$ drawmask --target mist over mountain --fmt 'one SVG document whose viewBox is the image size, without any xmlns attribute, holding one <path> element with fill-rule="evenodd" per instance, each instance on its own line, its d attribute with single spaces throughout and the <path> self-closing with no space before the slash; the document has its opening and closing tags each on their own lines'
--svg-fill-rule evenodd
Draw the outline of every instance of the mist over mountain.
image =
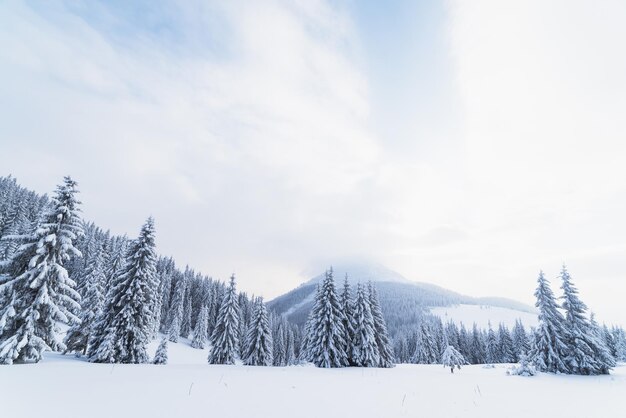
<svg viewBox="0 0 626 418">
<path fill-rule="evenodd" d="M 492 296 L 472 297 L 429 283 L 413 281 L 379 263 L 362 260 L 341 260 L 332 264 L 336 285 L 340 289 L 346 275 L 350 284 L 374 282 L 379 294 L 381 306 L 391 334 L 395 335 L 415 328 L 427 316 L 431 315 L 430 307 L 451 307 L 457 305 L 471 305 L 504 308 L 511 311 L 508 315 L 518 313 L 520 318 L 526 317 L 530 314 L 535 314 L 535 308 L 515 300 Z M 324 276 L 324 272 L 316 275 L 296 288 L 268 302 L 268 307 L 294 324 L 300 325 L 304 324 L 313 305 L 316 286 Z M 500 310 L 493 310 L 492 323 L 497 324 L 505 318 L 499 318 Z M 461 322 L 470 327 L 475 319 L 470 315 Z M 528 327 L 534 324 L 524 324 Z"/>
</svg>

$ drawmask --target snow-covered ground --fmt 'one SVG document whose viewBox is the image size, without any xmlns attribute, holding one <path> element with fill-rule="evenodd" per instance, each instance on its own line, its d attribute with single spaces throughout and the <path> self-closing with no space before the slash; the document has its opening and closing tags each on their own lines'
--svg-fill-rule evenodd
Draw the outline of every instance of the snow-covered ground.
<svg viewBox="0 0 626 418">
<path fill-rule="evenodd" d="M 560 376 L 544 374 L 531 378 L 506 375 L 506 365 L 488 369 L 477 366 L 467 366 L 453 375 L 441 366 L 400 365 L 393 369 L 320 369 L 310 366 L 275 368 L 236 366 L 211 366 L 206 363 L 207 350 L 194 350 L 185 343 L 170 344 L 170 362 L 167 366 L 90 364 L 74 357 L 48 353 L 41 364 L 0 366 L 0 416 L 13 418 L 56 417 L 74 418 L 167 417 L 313 417 L 460 417 L 580 417 L 626 418 L 626 365 L 619 366 L 610 376 Z"/>
<path fill-rule="evenodd" d="M 516 319 L 521 319 L 524 326 L 528 329 L 537 325 L 537 315 L 532 313 L 525 312 L 507 308 L 479 305 L 466 305 L 462 304 L 448 307 L 436 307 L 430 309 L 431 313 L 440 317 L 444 323 L 451 321 L 459 325 L 463 323 L 467 328 L 471 328 L 474 322 L 481 328 L 487 328 L 489 320 L 493 328 L 497 328 L 500 323 L 504 323 L 508 328 L 512 328 L 515 323 Z"/>
</svg>

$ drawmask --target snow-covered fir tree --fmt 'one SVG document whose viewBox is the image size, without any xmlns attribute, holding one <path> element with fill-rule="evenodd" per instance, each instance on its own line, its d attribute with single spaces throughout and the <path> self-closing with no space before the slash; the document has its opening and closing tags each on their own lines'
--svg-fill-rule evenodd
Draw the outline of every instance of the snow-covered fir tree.
<svg viewBox="0 0 626 418">
<path fill-rule="evenodd" d="M 208 343 L 208 308 L 205 306 L 203 306 L 200 311 L 194 330 L 191 346 L 198 349 L 204 349 Z"/>
<path fill-rule="evenodd" d="M 284 323 L 281 318 L 277 318 L 274 322 L 276 324 L 275 329 L 273 333 L 273 365 L 278 367 L 285 366 L 286 364 L 285 352 Z"/>
<path fill-rule="evenodd" d="M 560 276 L 562 281 L 563 299 L 562 307 L 565 311 L 564 334 L 564 340 L 566 347 L 565 363 L 569 373 L 587 375 L 608 374 L 610 369 L 615 366 L 615 362 L 596 329 L 590 322 L 586 315 L 587 306 L 578 298 L 578 293 L 565 266 L 563 266 Z"/>
<path fill-rule="evenodd" d="M 268 318 L 268 313 L 262 298 L 257 298 L 254 307 L 253 315 L 245 337 L 244 350 L 242 357 L 244 364 L 255 366 L 272 366 L 273 362 L 273 345 L 272 334 Z"/>
<path fill-rule="evenodd" d="M 487 334 L 485 343 L 486 345 L 486 363 L 490 364 L 499 362 L 498 344 L 498 340 L 496 334 L 493 329 L 489 320 Z"/>
<path fill-rule="evenodd" d="M 185 288 L 182 315 L 181 320 L 180 331 L 180 335 L 184 338 L 188 338 L 191 332 L 192 324 L 192 310 L 191 289 L 190 285 Z M 186 282 L 190 284 L 192 283 L 188 278 Z"/>
<path fill-rule="evenodd" d="M 456 368 L 460 370 L 462 365 L 464 365 L 467 363 L 465 359 L 461 353 L 452 346 L 448 345 L 444 351 L 442 355 L 441 361 L 444 367 L 450 367 L 452 373 L 454 373 L 454 369 Z"/>
<path fill-rule="evenodd" d="M 64 341 L 66 345 L 65 352 L 70 352 L 86 354 L 88 348 L 89 340 L 95 330 L 97 322 L 101 316 L 104 306 L 104 286 L 106 281 L 106 277 L 104 272 L 105 250 L 103 246 L 92 255 L 81 289 L 78 290 L 82 297 L 82 310 L 80 316 L 81 322 L 71 327 L 68 331 Z"/>
<path fill-rule="evenodd" d="M 158 365 L 166 365 L 168 361 L 168 341 L 166 338 L 162 338 L 162 339 L 158 347 L 153 360 L 153 364 Z"/>
<path fill-rule="evenodd" d="M 344 367 L 348 365 L 348 357 L 345 351 L 346 343 L 346 332 L 343 324 L 344 316 L 341 310 L 341 305 L 336 293 L 332 268 L 326 272 L 316 295 L 315 302 L 309 319 L 307 348 L 309 360 L 318 367 L 329 368 Z"/>
<path fill-rule="evenodd" d="M 528 351 L 530 347 L 527 334 L 521 320 L 516 319 L 512 334 L 514 355 L 514 361 L 517 362 L 524 356 L 527 355 Z"/>
<path fill-rule="evenodd" d="M 351 365 L 357 364 L 352 360 L 353 348 L 353 343 L 355 336 L 353 312 L 354 308 L 353 303 L 347 272 L 344 278 L 343 289 L 341 294 L 340 301 L 344 317 L 343 322 L 346 335 L 346 346 L 345 350 L 348 356 L 348 360 Z"/>
<path fill-rule="evenodd" d="M 103 313 L 102 327 L 104 331 L 100 346 L 96 348 L 89 360 L 95 362 L 144 363 L 148 361 L 146 346 L 150 338 L 152 327 L 150 306 L 154 306 L 152 299 L 156 282 L 156 265 L 154 221 L 150 217 L 143 226 L 138 238 L 130 245 L 126 259 L 126 266 L 121 275 L 115 281 L 111 293 L 111 297 Z"/>
<path fill-rule="evenodd" d="M 75 282 L 69 277 L 65 266 L 72 258 L 82 256 L 72 243 L 83 234 L 82 224 L 79 216 L 79 202 L 76 197 L 78 184 L 69 177 L 65 177 L 63 183 L 57 187 L 52 202 L 52 206 L 44 216 L 42 222 L 31 235 L 20 239 L 23 243 L 7 262 L 3 262 L 0 269 L 0 363 L 10 364 L 14 362 L 39 361 L 44 350 L 64 350 L 65 346 L 60 336 L 57 321 L 72 324 L 79 323 L 80 297 L 75 288 Z"/>
<path fill-rule="evenodd" d="M 487 355 L 486 352 L 486 346 L 483 334 L 478 328 L 477 324 L 474 322 L 472 330 L 470 346 L 472 355 L 470 361 L 474 364 L 485 364 Z"/>
<path fill-rule="evenodd" d="M 395 366 L 395 360 L 393 356 L 393 349 L 388 334 L 385 320 L 383 316 L 378 297 L 377 291 L 374 285 L 370 281 L 368 284 L 368 289 L 371 312 L 374 320 L 375 339 L 378 347 L 379 357 L 379 362 L 378 366 L 384 368 L 390 368 Z"/>
<path fill-rule="evenodd" d="M 352 353 L 350 357 L 355 366 L 364 367 L 377 367 L 380 362 L 378 347 L 375 334 L 375 327 L 370 305 L 370 299 L 360 282 L 357 287 L 352 316 L 353 342 L 352 340 Z"/>
<path fill-rule="evenodd" d="M 535 294 L 537 300 L 535 305 L 539 310 L 538 321 L 538 325 L 534 333 L 529 354 L 530 359 L 536 366 L 539 371 L 555 373 L 557 372 L 568 373 L 569 371 L 564 360 L 567 354 L 567 347 L 564 341 L 565 336 L 565 332 L 563 328 L 563 317 L 560 312 L 549 282 L 545 277 L 543 271 L 541 271 L 537 280 L 538 284 Z"/>
<path fill-rule="evenodd" d="M 510 363 L 515 362 L 515 355 L 514 351 L 513 342 L 509 331 L 504 324 L 500 323 L 498 331 L 498 362 L 503 363 Z"/>
<path fill-rule="evenodd" d="M 171 342 L 177 343 L 181 332 L 180 330 L 182 321 L 185 287 L 185 280 L 181 277 L 176 284 L 175 287 L 173 299 L 170 308 L 170 312 L 168 313 L 169 319 L 168 337 Z"/>
<path fill-rule="evenodd" d="M 286 365 L 292 365 L 296 363 L 296 359 L 295 348 L 296 342 L 294 332 L 292 327 L 286 328 L 285 337 L 285 359 Z"/>
<path fill-rule="evenodd" d="M 211 364 L 234 364 L 239 355 L 238 349 L 239 347 L 239 305 L 235 285 L 235 276 L 232 275 L 221 304 L 216 324 L 210 339 L 211 345 L 211 350 L 207 360 Z"/>
</svg>

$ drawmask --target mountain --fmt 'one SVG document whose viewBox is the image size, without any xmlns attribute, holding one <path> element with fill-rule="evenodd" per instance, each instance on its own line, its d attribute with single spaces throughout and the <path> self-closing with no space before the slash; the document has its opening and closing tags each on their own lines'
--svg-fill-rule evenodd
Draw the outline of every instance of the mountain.
<svg viewBox="0 0 626 418">
<path fill-rule="evenodd" d="M 492 297 L 477 298 L 464 295 L 430 283 L 412 282 L 398 273 L 379 264 L 363 262 L 350 262 L 333 265 L 334 275 L 338 289 L 342 286 L 344 276 L 347 272 L 350 284 L 370 281 L 375 282 L 384 316 L 391 334 L 414 330 L 425 315 L 438 315 L 445 321 L 452 320 L 471 326 L 475 321 L 480 327 L 485 321 L 486 316 L 492 315 L 488 319 L 493 325 L 503 321 L 508 325 L 511 318 L 520 317 L 527 327 L 536 325 L 532 319 L 536 314 L 534 308 L 517 301 L 504 298 Z M 268 302 L 268 307 L 291 322 L 300 325 L 304 324 L 313 305 L 316 287 L 325 274 L 318 274 L 298 287 Z M 450 308 L 467 305 L 484 308 L 500 308 L 488 310 L 462 309 L 462 318 L 457 314 L 452 318 L 449 314 L 452 310 L 438 309 L 434 308 Z"/>
</svg>

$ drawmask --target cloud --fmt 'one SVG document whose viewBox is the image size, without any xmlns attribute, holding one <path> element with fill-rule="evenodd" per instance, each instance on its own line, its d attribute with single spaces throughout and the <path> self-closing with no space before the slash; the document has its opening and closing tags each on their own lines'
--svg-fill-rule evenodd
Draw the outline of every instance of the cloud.
<svg viewBox="0 0 626 418">
<path fill-rule="evenodd" d="M 624 166 L 626 124 L 622 114 L 626 104 L 626 58 L 620 52 L 626 30 L 621 22 L 626 14 L 624 2 L 551 1 L 509 2 L 484 1 L 471 3 L 452 1 L 450 5 L 452 50 L 457 66 L 457 80 L 464 110 L 464 135 L 467 163 L 468 190 L 471 197 L 467 226 L 479 240 L 472 243 L 471 259 L 489 268 L 483 270 L 489 277 L 498 271 L 504 279 L 501 286 L 520 286 L 522 277 L 541 267 L 557 271 L 560 262 L 567 262 L 574 273 L 579 272 L 578 284 L 591 295 L 594 281 L 612 278 L 613 285 L 623 290 L 626 264 L 622 259 L 612 259 L 613 274 L 608 275 L 601 263 L 603 249 L 626 251 L 623 239 L 626 222 L 621 214 L 626 207 L 626 173 Z M 614 319 L 619 312 L 603 306 L 612 296 L 595 296 L 589 303 Z"/>
<path fill-rule="evenodd" d="M 352 40 L 350 21 L 341 9 L 323 2 L 164 2 L 147 9 L 148 16 L 139 17 L 130 5 L 55 2 L 35 9 L 21 2 L 4 3 L 1 48 L 3 111 L 8 121 L 2 128 L 4 154 L 12 156 L 4 168 L 37 190 L 48 190 L 63 173 L 70 172 L 82 183 L 85 215 L 119 233 L 133 233 L 148 214 L 156 216 L 160 251 L 221 277 L 234 270 L 242 273 L 242 282 L 257 292 L 262 290 L 250 277 L 270 278 L 287 258 L 299 272 L 311 253 L 339 253 L 352 250 L 352 234 L 357 234 L 360 222 L 342 222 L 344 211 L 357 212 L 372 184 L 380 153 L 378 144 L 365 127 L 369 111 L 367 82 L 348 54 Z"/>
</svg>

